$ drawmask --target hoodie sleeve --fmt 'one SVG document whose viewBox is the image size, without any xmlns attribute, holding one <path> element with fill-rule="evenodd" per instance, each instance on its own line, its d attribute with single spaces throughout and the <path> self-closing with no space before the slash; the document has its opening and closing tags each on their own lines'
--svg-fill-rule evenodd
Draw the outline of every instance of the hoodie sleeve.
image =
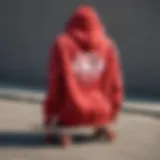
<svg viewBox="0 0 160 160">
<path fill-rule="evenodd" d="M 57 43 L 51 48 L 51 51 L 49 61 L 48 78 L 47 91 L 45 100 L 44 105 L 43 116 L 44 114 L 44 123 L 46 124 L 50 124 L 52 120 L 53 117 L 58 114 L 58 110 L 60 106 L 60 98 L 64 97 L 63 96 L 62 94 L 64 91 L 64 85 L 63 81 L 62 68 L 60 56 L 59 47 Z"/>
<path fill-rule="evenodd" d="M 110 80 L 110 97 L 112 105 L 112 107 L 111 120 L 115 120 L 117 116 L 120 111 L 124 96 L 124 91 L 123 82 L 121 66 L 119 58 L 119 53 L 117 48 L 115 44 L 112 44 L 110 48 L 109 47 L 110 63 L 109 70 L 110 76 L 109 74 Z"/>
</svg>

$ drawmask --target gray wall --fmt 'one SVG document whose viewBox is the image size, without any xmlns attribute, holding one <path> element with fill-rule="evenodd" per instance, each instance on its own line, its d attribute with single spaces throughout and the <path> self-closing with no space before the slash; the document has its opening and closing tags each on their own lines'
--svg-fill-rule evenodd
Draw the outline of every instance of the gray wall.
<svg viewBox="0 0 160 160">
<path fill-rule="evenodd" d="M 159 70 L 160 66 L 160 39 L 159 41 L 160 33 L 160 0 L 98 0 L 87 1 L 78 0 L 72 0 L 68 1 L 60 0 L 0 0 L 0 77 L 0 81 L 3 82 L 20 83 L 26 85 L 34 85 L 45 86 L 46 78 L 46 70 L 48 57 L 48 53 L 51 43 L 55 37 L 63 28 L 63 26 L 77 5 L 84 2 L 89 2 L 94 5 L 100 13 L 104 22 L 108 29 L 108 31 L 116 41 L 120 48 L 124 72 L 127 91 L 131 93 L 155 94 L 156 95 L 160 94 L 160 74 Z"/>
</svg>

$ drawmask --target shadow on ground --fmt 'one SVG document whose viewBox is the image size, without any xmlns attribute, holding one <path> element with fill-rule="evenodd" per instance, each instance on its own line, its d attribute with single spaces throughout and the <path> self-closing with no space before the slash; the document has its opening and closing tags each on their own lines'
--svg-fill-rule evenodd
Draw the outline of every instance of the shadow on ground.
<svg viewBox="0 0 160 160">
<path fill-rule="evenodd" d="M 28 148 L 35 147 L 40 147 L 49 146 L 58 147 L 60 146 L 60 142 L 58 137 L 57 135 L 53 135 L 53 144 L 50 145 L 45 143 L 45 138 L 44 134 L 34 133 L 22 133 L 18 132 L 14 133 L 10 132 L 0 132 L 0 148 L 13 147 L 30 147 Z M 77 135 L 73 135 L 73 139 L 74 143 L 78 144 L 89 143 L 94 141 L 92 136 L 81 134 L 75 134 Z"/>
</svg>

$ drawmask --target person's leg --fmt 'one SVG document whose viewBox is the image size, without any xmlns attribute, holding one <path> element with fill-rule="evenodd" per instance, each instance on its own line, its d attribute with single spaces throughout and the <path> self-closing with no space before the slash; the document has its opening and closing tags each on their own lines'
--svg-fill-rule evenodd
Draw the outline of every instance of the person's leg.
<svg viewBox="0 0 160 160">
<path fill-rule="evenodd" d="M 60 137 L 60 142 L 62 146 L 63 147 L 67 147 L 71 145 L 72 144 L 72 140 L 71 136 L 70 136 L 66 134 L 63 134 L 63 133 L 59 135 Z"/>
<path fill-rule="evenodd" d="M 64 123 L 60 122 L 58 122 L 54 125 L 58 128 L 59 128 L 59 132 L 58 135 L 60 140 L 60 144 L 64 147 L 66 147 L 70 145 L 71 145 L 72 141 L 71 135 L 70 137 L 69 134 L 64 130 L 66 129 L 61 129 L 66 127 Z M 45 140 L 47 144 L 52 144 L 53 142 L 53 138 L 52 125 L 46 125 L 46 135 Z"/>
<path fill-rule="evenodd" d="M 116 138 L 116 134 L 114 130 L 109 126 L 106 126 L 102 127 L 97 127 L 95 128 L 94 137 L 95 139 L 99 139 L 104 138 L 108 140 L 109 142 L 113 142 Z"/>
<path fill-rule="evenodd" d="M 66 128 L 67 128 L 65 124 L 66 123 L 60 122 L 58 122 L 57 127 L 59 127 L 59 132 L 60 142 L 63 147 L 67 147 L 71 145 L 72 143 L 72 138 L 68 132 L 67 132 Z"/>
<path fill-rule="evenodd" d="M 106 134 L 106 138 L 107 138 L 109 142 L 111 142 L 115 141 L 116 137 L 116 133 L 114 129 L 112 129 L 109 125 L 108 128 L 107 126 L 105 130 Z"/>
</svg>

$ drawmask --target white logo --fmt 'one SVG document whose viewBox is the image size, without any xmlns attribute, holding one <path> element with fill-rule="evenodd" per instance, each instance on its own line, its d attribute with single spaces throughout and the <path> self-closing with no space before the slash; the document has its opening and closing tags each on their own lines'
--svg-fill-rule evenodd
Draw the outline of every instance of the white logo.
<svg viewBox="0 0 160 160">
<path fill-rule="evenodd" d="M 76 58 L 74 59 L 73 64 L 73 68 L 74 72 L 79 79 L 83 81 L 91 82 L 94 81 L 100 77 L 104 69 L 105 64 L 103 59 L 98 56 L 98 54 L 94 53 L 90 52 L 92 53 L 78 53 Z"/>
</svg>

